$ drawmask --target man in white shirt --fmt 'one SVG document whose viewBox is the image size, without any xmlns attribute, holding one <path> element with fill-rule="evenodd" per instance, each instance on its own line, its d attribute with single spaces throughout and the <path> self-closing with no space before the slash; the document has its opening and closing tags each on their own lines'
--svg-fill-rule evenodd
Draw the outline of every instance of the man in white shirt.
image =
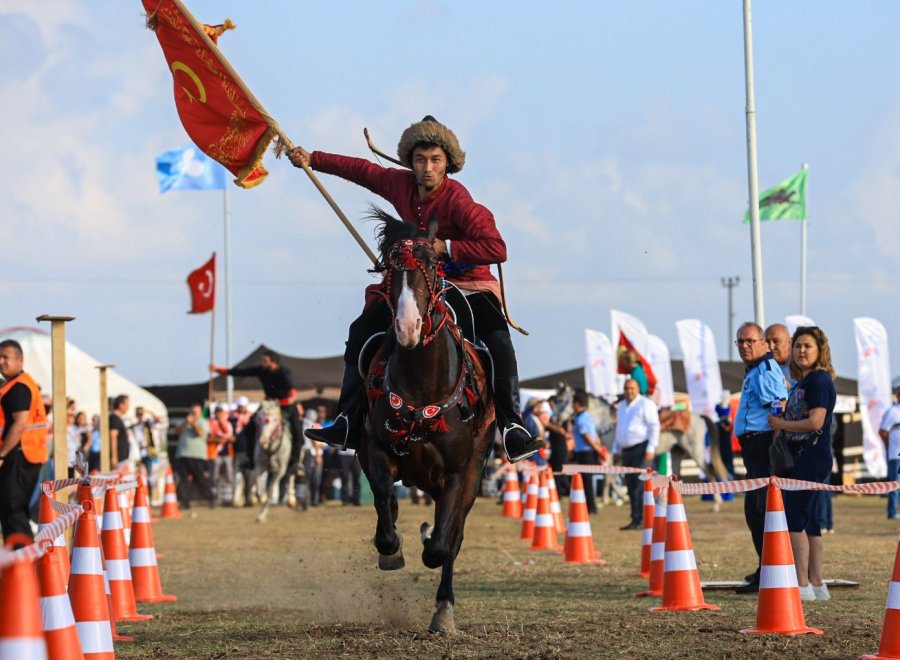
<svg viewBox="0 0 900 660">
<path fill-rule="evenodd" d="M 614 457 L 618 457 L 623 466 L 645 468 L 653 460 L 659 440 L 660 428 L 658 409 L 653 401 L 639 393 L 639 385 L 636 380 L 630 379 L 625 382 L 624 390 L 625 398 L 617 405 L 617 420 L 613 451 Z M 625 475 L 625 480 L 631 505 L 631 522 L 619 529 L 642 529 L 643 508 L 642 485 L 637 473 Z"/>
<path fill-rule="evenodd" d="M 879 433 L 881 437 L 885 442 L 887 451 L 888 481 L 896 481 L 900 472 L 900 385 L 893 390 L 898 400 L 885 413 L 881 421 Z M 894 491 L 888 494 L 887 517 L 896 520 L 900 518 L 897 511 L 898 491 Z"/>
</svg>

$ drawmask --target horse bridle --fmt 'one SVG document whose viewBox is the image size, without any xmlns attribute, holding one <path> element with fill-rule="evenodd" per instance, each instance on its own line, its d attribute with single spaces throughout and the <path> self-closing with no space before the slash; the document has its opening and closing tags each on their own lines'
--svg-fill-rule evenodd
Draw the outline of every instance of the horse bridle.
<svg viewBox="0 0 900 660">
<path fill-rule="evenodd" d="M 387 255 L 385 281 L 383 294 L 391 311 L 393 324 L 396 317 L 396 312 L 391 301 L 392 276 L 395 272 L 418 271 L 422 273 L 428 288 L 429 299 L 423 322 L 423 332 L 422 345 L 428 345 L 450 318 L 448 309 L 442 299 L 442 295 L 450 288 L 442 286 L 443 280 L 443 273 L 439 263 L 435 263 L 435 273 L 430 277 L 423 259 L 416 257 L 413 253 L 415 248 L 423 246 L 433 250 L 433 242 L 422 239 L 404 239 L 394 244 Z M 435 328 L 432 316 L 436 313 L 441 314 L 441 320 Z"/>
</svg>

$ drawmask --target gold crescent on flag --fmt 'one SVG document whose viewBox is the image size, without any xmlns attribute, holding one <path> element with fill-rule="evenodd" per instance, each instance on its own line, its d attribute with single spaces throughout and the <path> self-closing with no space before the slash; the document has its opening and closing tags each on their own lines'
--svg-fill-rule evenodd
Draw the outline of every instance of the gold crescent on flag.
<svg viewBox="0 0 900 660">
<path fill-rule="evenodd" d="M 199 98 L 196 98 L 187 87 L 182 86 L 182 88 L 191 101 L 197 100 L 201 103 L 206 103 L 207 97 L 206 91 L 204 86 L 198 75 L 187 65 L 180 61 L 173 61 L 171 68 L 174 76 L 178 71 L 182 71 L 193 81 L 196 86 Z"/>
</svg>

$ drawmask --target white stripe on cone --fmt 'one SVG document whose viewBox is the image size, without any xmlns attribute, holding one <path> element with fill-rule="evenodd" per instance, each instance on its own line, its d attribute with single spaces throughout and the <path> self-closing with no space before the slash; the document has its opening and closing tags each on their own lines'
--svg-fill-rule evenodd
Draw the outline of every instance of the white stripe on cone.
<svg viewBox="0 0 900 660">
<path fill-rule="evenodd" d="M 663 542 L 651 544 L 651 561 L 655 561 L 664 560 L 665 556 L 665 543 Z"/>
<path fill-rule="evenodd" d="M 667 507 L 667 522 L 686 522 L 686 515 L 683 504 L 669 504 Z"/>
<path fill-rule="evenodd" d="M 889 588 L 886 609 L 893 609 L 897 610 L 900 609 L 900 582 L 896 582 L 892 581 Z"/>
<path fill-rule="evenodd" d="M 555 527 L 555 523 L 554 518 L 552 514 L 538 514 L 535 519 L 535 527 Z"/>
<path fill-rule="evenodd" d="M 98 621 L 76 622 L 76 626 L 83 653 L 87 655 L 93 653 L 110 653 L 114 651 L 112 641 L 112 636 L 110 622 L 107 620 L 103 621 Z"/>
<path fill-rule="evenodd" d="M 36 638 L 6 638 L 0 639 L 0 658 L 13 658 L 16 660 L 46 660 L 47 656 L 46 644 L 43 638 L 40 637 Z"/>
<path fill-rule="evenodd" d="M 788 565 L 765 565 L 761 566 L 760 580 L 759 585 L 760 589 L 769 588 L 797 588 L 798 585 L 795 566 L 792 564 Z"/>
<path fill-rule="evenodd" d="M 131 576 L 129 560 L 120 560 L 107 559 L 106 563 L 108 575 L 110 580 L 117 580 L 122 581 L 127 580 L 131 581 Z"/>
<path fill-rule="evenodd" d="M 503 501 L 519 501 L 520 497 L 519 493 L 511 491 L 504 491 L 503 496 Z M 132 521 L 137 522 L 136 518 Z"/>
<path fill-rule="evenodd" d="M 655 502 L 654 501 L 653 492 L 645 490 L 643 494 L 643 506 L 653 506 Z"/>
<path fill-rule="evenodd" d="M 73 549 L 70 574 L 77 574 L 98 575 L 103 573 L 100 551 L 99 547 L 77 547 Z"/>
<path fill-rule="evenodd" d="M 123 529 L 124 527 L 123 520 L 120 511 L 108 511 L 103 513 L 103 529 L 108 531 L 110 530 Z"/>
<path fill-rule="evenodd" d="M 567 536 L 572 537 L 587 537 L 592 536 L 590 522 L 586 521 L 583 522 L 569 521 L 567 525 Z"/>
<path fill-rule="evenodd" d="M 129 560 L 131 567 L 144 567 L 157 566 L 156 556 L 154 548 L 131 548 L 129 551 Z"/>
<path fill-rule="evenodd" d="M 765 525 L 764 529 L 766 533 L 788 531 L 785 514 L 784 511 L 767 511 L 765 517 Z"/>
<path fill-rule="evenodd" d="M 569 503 L 586 503 L 586 496 L 584 490 L 574 490 L 570 492 Z"/>
<path fill-rule="evenodd" d="M 652 545 L 652 528 L 648 528 L 646 529 L 642 529 L 642 545 Z"/>
<path fill-rule="evenodd" d="M 523 520 L 528 521 L 534 521 L 536 518 L 536 509 L 525 509 L 523 513 Z"/>
<path fill-rule="evenodd" d="M 70 600 L 67 594 L 60 595 L 41 597 L 40 602 L 42 622 L 42 630 L 46 631 L 50 631 L 68 628 L 75 624 L 75 622 Z M 5 657 L 1 653 L 0 657 Z"/>
<path fill-rule="evenodd" d="M 680 571 L 696 570 L 696 562 L 693 550 L 680 550 L 678 551 L 669 551 L 664 553 L 664 568 L 665 572 Z"/>
<path fill-rule="evenodd" d="M 149 511 L 147 507 L 134 507 L 132 514 L 132 524 L 149 523 L 151 522 Z"/>
</svg>

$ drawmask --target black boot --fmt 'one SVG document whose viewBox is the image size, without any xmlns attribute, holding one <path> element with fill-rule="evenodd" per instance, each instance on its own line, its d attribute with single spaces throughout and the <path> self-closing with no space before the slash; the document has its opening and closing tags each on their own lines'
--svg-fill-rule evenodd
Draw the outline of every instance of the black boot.
<svg viewBox="0 0 900 660">
<path fill-rule="evenodd" d="M 543 441 L 532 436 L 524 427 L 524 423 L 519 412 L 519 394 L 518 379 L 514 377 L 494 377 L 494 396 L 497 413 L 498 425 L 500 429 L 507 458 L 511 462 L 516 462 L 524 459 L 536 453 L 543 445 Z"/>
<path fill-rule="evenodd" d="M 365 394 L 363 386 L 363 381 L 356 366 L 345 363 L 345 366 L 338 405 L 338 413 L 332 425 L 326 428 L 316 429 L 311 428 L 304 431 L 306 437 L 312 440 L 323 442 L 341 449 L 359 449 L 359 438 L 365 414 Z"/>
</svg>

